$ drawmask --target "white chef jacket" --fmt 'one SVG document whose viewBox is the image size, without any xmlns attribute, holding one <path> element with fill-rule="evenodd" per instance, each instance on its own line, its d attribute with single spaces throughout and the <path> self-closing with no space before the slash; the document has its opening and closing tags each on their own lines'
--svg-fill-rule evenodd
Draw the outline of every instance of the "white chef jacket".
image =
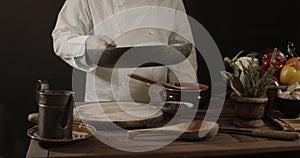
<svg viewBox="0 0 300 158">
<path fill-rule="evenodd" d="M 130 101 L 145 102 L 154 101 L 160 98 L 157 86 L 152 86 L 136 80 L 130 79 L 127 74 L 134 72 L 159 81 L 166 82 L 170 82 L 179 80 L 182 82 L 197 82 L 196 72 L 197 68 L 196 54 L 194 49 L 186 61 L 176 65 L 140 68 L 123 68 L 115 69 L 90 65 L 89 58 L 85 45 L 88 35 L 104 35 L 114 40 L 118 47 L 129 46 L 160 44 L 169 44 L 175 41 L 187 41 L 192 42 L 192 35 L 190 26 L 185 14 L 184 20 L 179 20 L 175 18 L 179 13 L 178 11 L 185 13 L 185 9 L 182 0 L 66 0 L 66 1 L 58 16 L 57 23 L 52 33 L 55 53 L 74 68 L 87 72 L 86 80 L 85 101 L 89 102 L 100 101 Z"/>
</svg>

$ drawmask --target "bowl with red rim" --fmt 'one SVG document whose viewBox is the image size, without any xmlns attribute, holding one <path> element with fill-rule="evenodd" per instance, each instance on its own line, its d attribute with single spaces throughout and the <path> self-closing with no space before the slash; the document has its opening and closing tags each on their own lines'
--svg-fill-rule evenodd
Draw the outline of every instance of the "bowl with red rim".
<svg viewBox="0 0 300 158">
<path fill-rule="evenodd" d="M 193 107 L 198 107 L 198 109 L 207 109 L 210 101 L 210 93 L 209 86 L 199 83 L 198 83 L 178 82 L 171 82 L 172 85 L 182 87 L 189 87 L 189 89 L 177 89 L 169 88 L 165 87 L 161 90 L 160 95 L 165 102 L 171 101 L 184 102 L 188 102 L 193 104 L 195 106 Z"/>
</svg>

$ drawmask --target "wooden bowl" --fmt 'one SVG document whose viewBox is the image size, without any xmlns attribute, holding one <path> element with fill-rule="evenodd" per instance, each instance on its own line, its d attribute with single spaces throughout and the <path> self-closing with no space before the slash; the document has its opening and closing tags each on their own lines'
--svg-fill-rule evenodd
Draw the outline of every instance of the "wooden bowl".
<svg viewBox="0 0 300 158">
<path fill-rule="evenodd" d="M 237 116 L 238 116 L 243 119 L 251 120 L 255 120 L 260 119 L 264 116 L 265 110 L 266 104 L 267 106 L 268 99 L 267 97 L 263 98 L 255 98 L 241 97 L 237 95 L 237 94 L 233 92 L 230 97 L 230 101 L 233 107 L 233 109 Z"/>
</svg>

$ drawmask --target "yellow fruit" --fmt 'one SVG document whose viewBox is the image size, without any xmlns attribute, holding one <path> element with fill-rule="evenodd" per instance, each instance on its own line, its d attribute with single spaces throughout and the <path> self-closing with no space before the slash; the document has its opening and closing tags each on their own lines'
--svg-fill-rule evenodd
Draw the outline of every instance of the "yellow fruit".
<svg viewBox="0 0 300 158">
<path fill-rule="evenodd" d="M 291 81 L 295 73 L 297 72 L 295 68 L 291 66 L 287 65 L 285 65 L 282 69 L 280 75 L 280 83 L 283 85 L 290 85 L 290 81 Z"/>
<path fill-rule="evenodd" d="M 291 84 L 289 85 L 292 85 L 296 83 L 300 84 L 300 71 L 297 71 L 291 79 L 289 83 Z"/>
</svg>

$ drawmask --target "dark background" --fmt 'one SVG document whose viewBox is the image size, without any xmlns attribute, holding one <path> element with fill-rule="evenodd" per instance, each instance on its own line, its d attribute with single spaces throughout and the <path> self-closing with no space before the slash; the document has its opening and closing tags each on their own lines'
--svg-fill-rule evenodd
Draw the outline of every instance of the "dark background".
<svg viewBox="0 0 300 158">
<path fill-rule="evenodd" d="M 29 140 L 26 135 L 26 130 L 34 125 L 27 121 L 28 113 L 37 112 L 37 105 L 35 102 L 35 84 L 38 79 L 48 79 L 51 89 L 71 89 L 72 81 L 72 68 L 53 54 L 51 32 L 54 27 L 57 15 L 64 1 L 64 0 L 11 0 L 2 2 L 0 11 L 1 31 L 1 53 L 0 72 L 1 76 L 0 89 L 0 104 L 4 104 L 0 108 L 0 156 L 9 157 L 24 157 L 28 147 Z M 278 1 L 258 0 L 245 1 L 239 0 L 185 0 L 188 14 L 200 22 L 209 32 L 217 44 L 223 56 L 233 56 L 241 50 L 252 51 L 259 51 L 265 48 L 276 47 L 285 52 L 287 43 L 290 40 L 294 41 L 299 51 L 300 41 L 300 20 L 298 10 L 300 10 L 299 2 L 295 0 Z M 199 80 L 200 82 L 209 84 L 208 70 L 206 69 L 205 61 L 199 56 L 199 64 L 201 68 L 199 72 Z"/>
</svg>

